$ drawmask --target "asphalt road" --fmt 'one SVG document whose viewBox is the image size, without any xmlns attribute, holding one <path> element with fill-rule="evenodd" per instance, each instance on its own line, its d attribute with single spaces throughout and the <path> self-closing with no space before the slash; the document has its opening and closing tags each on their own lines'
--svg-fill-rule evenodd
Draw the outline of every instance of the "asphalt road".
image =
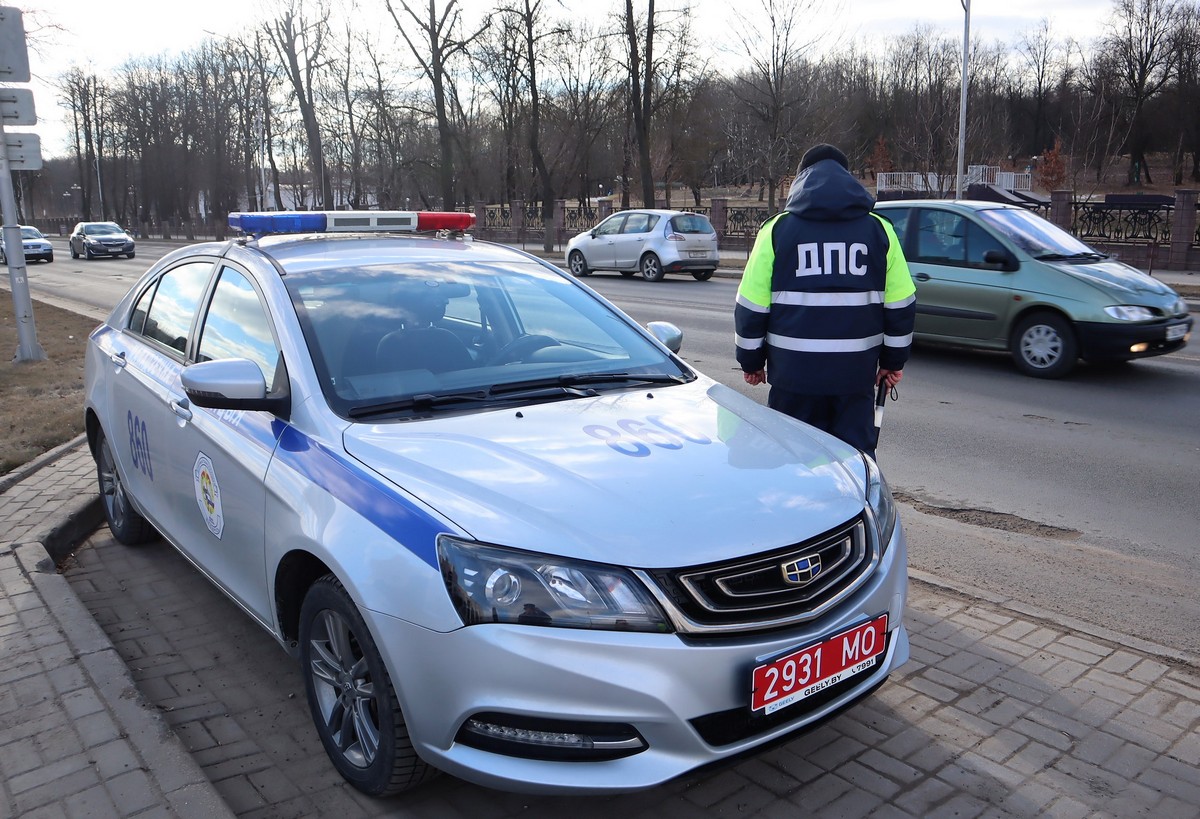
<svg viewBox="0 0 1200 819">
<path fill-rule="evenodd" d="M 1056 382 L 1019 375 L 1005 355 L 917 347 L 899 389 L 900 400 L 887 406 L 879 457 L 893 488 L 905 504 L 912 567 L 960 586 L 980 589 L 996 599 L 1025 604 L 1162 645 L 1200 661 L 1200 595 L 1200 506 L 1194 502 L 1200 480 L 1200 354 L 1195 346 L 1171 355 L 1104 369 L 1082 366 L 1072 378 Z M 670 277 L 657 284 L 600 273 L 585 280 L 640 322 L 668 319 L 685 330 L 683 357 L 709 375 L 764 402 L 767 389 L 746 387 L 733 360 L 732 303 L 737 282 L 718 278 L 701 284 L 688 277 Z M 28 268 L 33 296 L 101 318 L 155 258 L 176 244 L 141 242 L 136 260 L 71 260 L 63 242 L 56 242 L 56 262 Z"/>
</svg>

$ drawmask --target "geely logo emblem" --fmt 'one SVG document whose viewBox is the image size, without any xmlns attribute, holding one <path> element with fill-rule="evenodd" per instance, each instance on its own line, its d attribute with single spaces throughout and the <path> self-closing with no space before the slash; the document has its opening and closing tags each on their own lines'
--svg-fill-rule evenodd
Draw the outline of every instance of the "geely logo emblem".
<svg viewBox="0 0 1200 819">
<path fill-rule="evenodd" d="M 802 587 L 812 582 L 822 570 L 820 555 L 812 554 L 784 564 L 780 566 L 785 583 L 791 586 Z"/>
</svg>

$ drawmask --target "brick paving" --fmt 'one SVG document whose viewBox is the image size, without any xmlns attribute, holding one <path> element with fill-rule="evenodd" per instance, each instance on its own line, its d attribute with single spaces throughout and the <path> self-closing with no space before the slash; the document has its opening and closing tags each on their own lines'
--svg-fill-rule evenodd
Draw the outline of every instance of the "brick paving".
<svg viewBox="0 0 1200 819">
<path fill-rule="evenodd" d="M 410 794 L 374 801 L 345 786 L 328 763 L 309 720 L 299 668 L 274 641 L 163 542 L 128 549 L 95 530 L 55 574 L 46 549 L 60 555 L 63 538 L 96 528 L 93 466 L 85 447 L 75 446 L 0 488 L 0 652 L 0 816 L 304 816 L 499 817 L 572 815 L 573 819 L 721 816 L 956 817 L 1200 817 L 1200 671 L 1117 635 L 1091 635 L 924 580 L 913 580 L 908 617 L 913 659 L 870 700 L 807 735 L 723 770 L 698 774 L 642 793 L 605 797 L 537 797 L 491 791 L 445 776 Z"/>
</svg>

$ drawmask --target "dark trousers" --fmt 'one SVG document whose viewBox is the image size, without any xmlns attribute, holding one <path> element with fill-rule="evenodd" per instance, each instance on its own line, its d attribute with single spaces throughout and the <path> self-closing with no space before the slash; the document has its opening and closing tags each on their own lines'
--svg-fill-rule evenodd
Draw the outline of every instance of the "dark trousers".
<svg viewBox="0 0 1200 819">
<path fill-rule="evenodd" d="M 874 398 L 870 392 L 848 395 L 807 395 L 795 393 L 772 386 L 768 398 L 768 406 L 829 433 L 875 458 L 879 430 L 874 425 Z"/>
</svg>

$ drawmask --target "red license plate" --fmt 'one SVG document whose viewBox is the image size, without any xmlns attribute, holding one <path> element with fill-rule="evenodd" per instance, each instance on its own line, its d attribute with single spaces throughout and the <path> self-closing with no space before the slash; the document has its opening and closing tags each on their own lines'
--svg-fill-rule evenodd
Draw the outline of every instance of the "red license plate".
<svg viewBox="0 0 1200 819">
<path fill-rule="evenodd" d="M 887 617 L 885 613 L 868 622 L 842 632 L 821 642 L 795 651 L 753 669 L 752 688 L 752 711 L 765 710 L 768 714 L 795 703 L 874 666 L 884 652 L 886 643 Z"/>
</svg>

